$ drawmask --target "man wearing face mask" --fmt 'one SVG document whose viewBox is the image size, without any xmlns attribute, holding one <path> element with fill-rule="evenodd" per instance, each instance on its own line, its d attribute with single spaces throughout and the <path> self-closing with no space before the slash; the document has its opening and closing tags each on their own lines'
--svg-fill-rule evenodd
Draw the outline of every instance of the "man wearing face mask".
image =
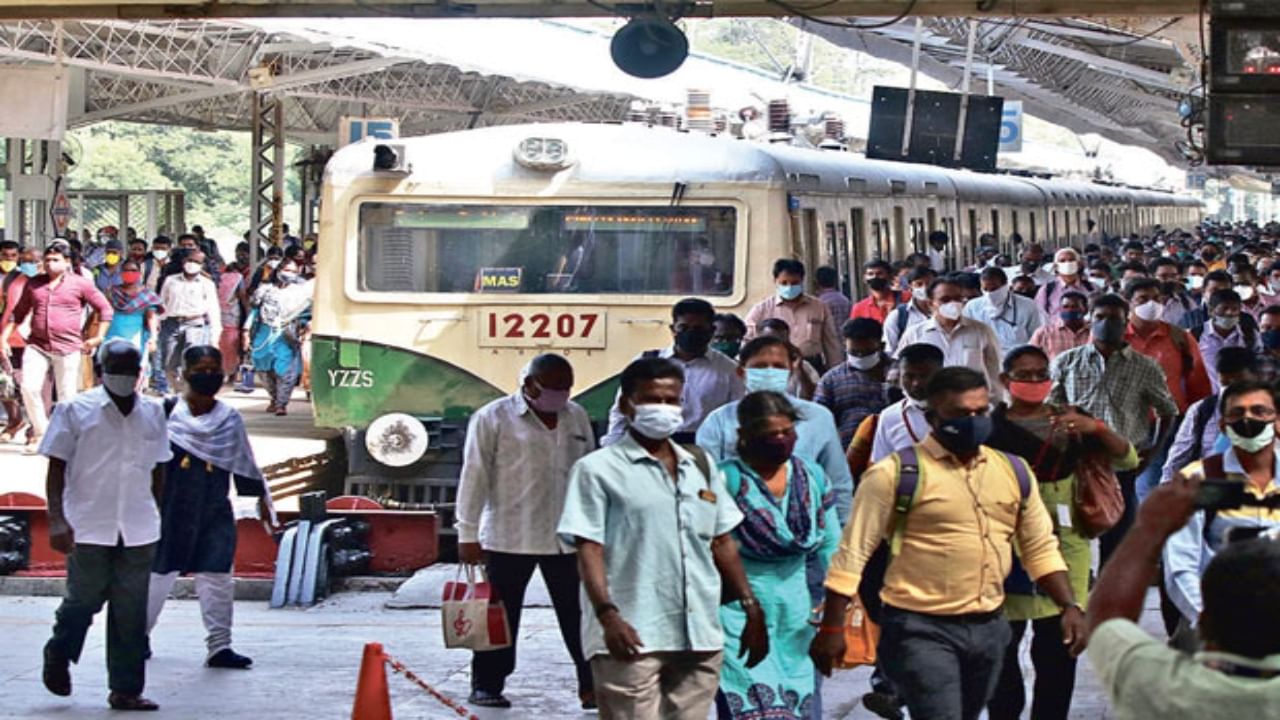
<svg viewBox="0 0 1280 720">
<path fill-rule="evenodd" d="M 724 641 L 718 610 L 726 597 L 746 614 L 739 644 L 747 669 L 758 665 L 770 652 L 764 612 L 748 582 L 731 533 L 744 517 L 726 490 L 723 475 L 701 449 L 687 450 L 670 439 L 685 420 L 680 406 L 684 373 L 677 364 L 665 358 L 645 357 L 634 361 L 621 373 L 619 405 L 628 427 L 622 440 L 583 457 L 571 469 L 565 504 L 557 531 L 561 541 L 576 546 L 584 593 L 591 606 L 583 624 L 584 655 L 590 659 L 601 718 L 662 718 L 670 720 L 706 720 L 718 686 Z"/>
<path fill-rule="evenodd" d="M 933 313 L 933 306 L 929 296 L 929 286 L 939 275 L 931 269 L 926 267 L 917 267 L 907 277 L 910 296 L 910 300 L 900 305 L 887 316 L 883 324 L 887 351 L 894 356 L 902 345 L 901 337 L 908 329 L 931 318 Z"/>
<path fill-rule="evenodd" d="M 503 599 L 512 638 L 518 638 L 524 596 L 533 571 L 540 570 L 554 606 L 562 637 L 577 672 L 577 691 L 584 706 L 594 705 L 591 671 L 582 654 L 580 631 L 579 581 L 576 555 L 562 550 L 555 533 L 562 510 L 571 466 L 594 449 L 593 431 L 586 411 L 570 399 L 574 378 L 571 363 L 558 354 L 542 354 L 531 360 L 522 373 L 517 391 L 489 403 L 472 414 L 467 433 L 457 495 L 457 521 L 459 560 L 465 564 L 485 565 L 488 579 Z M 516 644 L 507 648 L 473 654 L 470 703 L 484 707 L 510 707 L 503 693 L 506 680 L 516 668 Z"/>
<path fill-rule="evenodd" d="M 853 483 L 832 412 L 822 404 L 801 399 L 787 393 L 785 387 L 795 350 L 776 337 L 763 336 L 748 342 L 740 351 L 738 373 L 743 380 L 748 393 L 768 390 L 785 394 L 798 413 L 795 454 L 821 466 L 835 497 L 836 506 L 842 522 L 847 519 L 853 494 Z M 739 399 L 717 409 L 709 415 L 697 432 L 696 443 L 718 462 L 737 456 Z"/>
<path fill-rule="evenodd" d="M 1177 261 L 1169 257 L 1159 257 L 1149 265 L 1149 272 L 1160 284 L 1160 289 L 1163 305 L 1163 311 L 1160 319 L 1169 324 L 1187 330 L 1193 329 L 1184 322 L 1195 308 L 1196 303 L 1186 289 L 1181 273 L 1181 267 Z"/>
<path fill-rule="evenodd" d="M 1042 315 L 1042 323 L 1047 323 L 1055 313 L 1061 302 L 1062 294 L 1073 291 L 1089 295 L 1092 290 L 1083 277 L 1080 253 L 1073 248 L 1060 248 L 1054 255 L 1054 272 L 1056 277 L 1042 285 L 1035 298 L 1036 305 Z"/>
<path fill-rule="evenodd" d="M 1247 496 L 1259 500 L 1280 494 L 1280 468 L 1275 446 L 1277 408 L 1273 387 L 1261 382 L 1239 382 L 1225 387 L 1219 402 L 1220 414 L 1218 426 L 1230 441 L 1230 447 L 1221 454 L 1212 454 L 1184 468 L 1173 482 L 1212 479 L 1244 483 Z M 1175 634 L 1184 649 L 1194 649 L 1195 642 L 1186 642 L 1198 626 L 1204 606 L 1200 579 L 1214 556 L 1225 548 L 1229 533 L 1246 530 L 1254 532 L 1280 528 L 1280 510 L 1255 507 L 1241 507 L 1232 509 L 1197 510 L 1183 528 L 1168 538 L 1163 552 L 1165 583 L 1171 599 L 1182 613 L 1181 632 Z"/>
<path fill-rule="evenodd" d="M 736 359 L 740 350 L 746 331 L 745 323 L 736 315 L 731 313 L 716 314 L 713 326 L 713 335 L 710 347 L 732 359 Z"/>
<path fill-rule="evenodd" d="M 875 320 L 862 318 L 846 322 L 842 328 L 848 361 L 826 373 L 820 380 L 814 400 L 829 409 L 836 419 L 840 434 L 841 447 L 847 448 L 863 419 L 884 409 L 888 402 L 885 383 L 893 360 L 883 351 L 882 328 Z"/>
<path fill-rule="evenodd" d="M 1011 292 L 1006 272 L 998 268 L 985 268 L 980 275 L 983 296 L 965 304 L 964 313 L 966 317 L 986 324 L 993 329 L 1000 342 L 1001 357 L 1016 347 L 1026 344 L 1041 325 L 1041 318 L 1034 301 Z"/>
<path fill-rule="evenodd" d="M 919 343 L 931 344 L 943 351 L 946 365 L 974 368 L 984 373 L 995 395 L 1001 398 L 1003 390 L 999 380 L 1001 359 L 1000 342 L 994 331 L 987 325 L 964 315 L 965 302 L 962 285 L 952 276 L 935 279 L 930 286 L 930 295 L 934 310 L 933 317 L 908 329 L 900 341 L 904 345 Z"/>
<path fill-rule="evenodd" d="M 92 281 L 71 271 L 66 245 L 54 243 L 44 251 L 44 273 L 26 280 L 17 304 L 0 332 L 0 356 L 12 357 L 7 340 L 30 315 L 31 321 L 22 358 L 23 370 L 21 386 L 24 404 L 34 431 L 26 450 L 27 454 L 35 454 L 38 441 L 44 434 L 49 421 L 45 411 L 43 392 L 46 375 L 52 370 L 59 402 L 69 400 L 79 392 L 81 355 L 91 353 L 101 344 L 114 313 L 108 301 L 94 286 Z M 95 313 L 99 321 L 95 335 L 87 340 L 82 339 L 82 321 L 87 309 Z"/>
<path fill-rule="evenodd" d="M 898 381 L 904 398 L 886 407 L 879 415 L 869 460 L 872 464 L 878 462 L 892 453 L 919 443 L 926 437 L 929 431 L 925 415 L 927 407 L 926 386 L 933 375 L 943 367 L 945 359 L 942 350 L 930 344 L 917 344 L 904 347 L 897 357 Z"/>
<path fill-rule="evenodd" d="M 1209 320 L 1203 327 L 1199 339 L 1199 348 L 1207 364 L 1214 364 L 1219 351 L 1226 347 L 1243 347 L 1257 353 L 1261 352 L 1261 345 L 1256 327 L 1252 323 L 1246 324 L 1243 318 L 1248 316 L 1243 311 L 1240 296 L 1233 290 L 1223 289 L 1214 291 L 1208 298 L 1207 305 Z M 1217 392 L 1221 388 L 1215 383 L 1212 391 Z"/>
<path fill-rule="evenodd" d="M 52 637 L 43 649 L 43 684 L 53 695 L 68 696 L 73 689 L 68 665 L 79 660 L 92 619 L 105 604 L 109 604 L 107 635 L 109 705 L 119 710 L 155 710 L 159 706 L 142 696 L 145 683 L 146 624 L 149 571 L 161 530 L 157 504 L 164 481 L 164 464 L 172 457 L 162 404 L 136 394 L 142 359 L 139 350 L 127 341 L 115 339 L 103 345 L 99 354 L 103 385 L 57 403 L 39 451 L 49 459 L 47 487 L 50 546 L 67 557 L 66 591 L 56 614 Z M 121 448 L 128 448 L 130 462 L 120 462 Z"/>
<path fill-rule="evenodd" d="M 99 291 L 105 294 L 112 288 L 121 283 L 120 273 L 124 258 L 123 245 L 119 240 L 108 239 L 103 246 L 103 258 L 101 264 L 93 268 L 95 284 Z"/>
<path fill-rule="evenodd" d="M 205 257 L 202 251 L 195 250 L 185 253 L 181 274 L 168 277 L 161 287 L 160 297 L 163 308 L 159 339 L 160 357 L 169 386 L 177 387 L 179 362 L 186 348 L 215 343 L 221 331 L 221 311 L 216 284 L 203 274 Z"/>
<path fill-rule="evenodd" d="M 1064 351 L 1087 344 L 1090 340 L 1090 328 L 1087 319 L 1088 298 L 1084 294 L 1072 291 L 1063 294 L 1057 316 L 1047 324 L 1041 326 L 1032 336 L 1029 343 L 1044 350 L 1051 361 Z"/>
<path fill-rule="evenodd" d="M 1125 512 L 1120 521 L 1101 538 L 1101 559 L 1104 564 L 1132 523 L 1137 504 L 1135 480 L 1154 458 L 1157 449 L 1165 447 L 1175 428 L 1179 408 L 1170 392 L 1160 364 L 1137 351 L 1125 341 L 1129 318 L 1129 305 L 1122 297 L 1108 294 L 1093 300 L 1091 308 L 1091 343 L 1062 353 L 1051 363 L 1051 375 L 1054 382 L 1050 400 L 1053 404 L 1074 406 L 1103 421 L 1139 449 L 1140 464 L 1136 470 L 1117 474 L 1125 499 Z"/>
<path fill-rule="evenodd" d="M 827 597 L 820 629 L 810 649 L 816 665 L 826 674 L 845 650 L 843 629 L 848 602 L 858 589 L 869 559 L 889 537 L 891 557 L 880 594 L 883 604 L 878 651 L 882 664 L 914 718 L 977 718 L 994 691 L 1011 632 L 1001 610 L 1015 540 L 1024 569 L 1061 611 L 1062 636 L 1074 656 L 1084 649 L 1084 615 L 1073 592 L 1050 518 L 1024 459 L 984 446 L 991 432 L 990 397 L 982 374 L 963 367 L 948 367 L 935 374 L 928 385 L 930 435 L 916 447 L 881 461 L 865 472 L 855 497 L 854 511 L 833 561 L 826 581 Z M 899 506 L 901 468 L 908 464 L 918 467 L 917 482 L 908 507 Z"/>
<path fill-rule="evenodd" d="M 804 292 L 805 266 L 798 260 L 783 258 L 776 261 L 773 267 L 775 294 L 758 303 L 748 311 L 745 320 L 748 329 L 746 339 L 750 340 L 760 333 L 765 319 L 776 318 L 785 321 L 791 329 L 791 339 L 801 352 L 820 372 L 839 363 L 844 354 L 836 330 L 836 322 L 825 304 Z"/>
<path fill-rule="evenodd" d="M 695 434 L 707 416 L 716 409 L 743 396 L 745 392 L 736 362 L 710 347 L 715 317 L 715 310 L 707 301 L 696 298 L 686 298 L 676 303 L 672 310 L 672 345 L 664 349 L 645 351 L 640 357 L 667 358 L 682 367 L 683 374 L 681 406 L 683 410 L 683 421 L 674 434 L 674 441 L 683 444 L 693 443 Z M 625 437 L 627 425 L 625 416 L 621 411 L 621 397 L 619 393 L 610 411 L 608 431 L 600 444 L 608 446 Z"/>
<path fill-rule="evenodd" d="M 848 314 L 848 319 L 866 318 L 873 319 L 883 325 L 889 315 L 899 304 L 900 295 L 892 286 L 892 265 L 882 260 L 874 260 L 864 265 L 864 282 L 869 292 L 867 296 L 852 306 L 851 310 Z"/>
<path fill-rule="evenodd" d="M 928 249 L 927 254 L 931 268 L 940 273 L 951 270 L 947 250 L 949 239 L 947 234 L 942 231 L 934 231 L 928 234 Z"/>
<path fill-rule="evenodd" d="M 771 318 L 763 321 L 758 337 L 775 337 L 780 339 L 795 350 L 795 357 L 789 380 L 785 388 L 779 391 L 800 399 L 812 400 L 821 376 L 811 363 L 800 355 L 799 351 L 791 342 L 791 331 L 786 322 L 778 318 Z"/>
</svg>

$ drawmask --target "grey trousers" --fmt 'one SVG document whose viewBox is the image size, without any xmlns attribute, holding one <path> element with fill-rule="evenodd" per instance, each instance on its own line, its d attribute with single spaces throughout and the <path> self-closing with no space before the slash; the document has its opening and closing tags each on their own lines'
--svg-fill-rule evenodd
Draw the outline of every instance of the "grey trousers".
<svg viewBox="0 0 1280 720">
<path fill-rule="evenodd" d="M 882 613 L 881 635 L 878 650 L 883 668 L 905 702 L 913 720 L 977 720 L 995 691 L 1004 655 L 1011 638 L 1011 628 L 1000 612 L 979 617 L 969 616 L 950 617 L 927 615 L 886 606 Z"/>
<path fill-rule="evenodd" d="M 106 646 L 109 687 L 111 691 L 130 695 L 142 693 L 145 683 L 145 657 L 147 633 L 147 609 L 150 569 L 155 550 L 155 543 L 135 547 L 90 545 L 77 543 L 67 559 L 66 587 L 62 602 L 56 611 L 52 637 L 46 645 L 46 652 L 56 658 L 78 663 L 93 616 L 107 603 L 108 607 Z"/>
<path fill-rule="evenodd" d="M 723 652 L 712 652 L 658 652 L 644 654 L 629 662 L 617 660 L 608 655 L 596 655 L 590 659 L 600 720 L 707 720 L 719 683 Z"/>
</svg>

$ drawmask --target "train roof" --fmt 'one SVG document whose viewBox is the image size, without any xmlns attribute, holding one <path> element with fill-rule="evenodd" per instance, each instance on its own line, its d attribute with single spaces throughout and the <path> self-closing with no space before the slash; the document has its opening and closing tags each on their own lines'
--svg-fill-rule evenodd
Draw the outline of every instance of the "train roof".
<svg viewBox="0 0 1280 720">
<path fill-rule="evenodd" d="M 569 185 L 747 183 L 781 187 L 795 192 L 842 193 L 856 192 L 873 196 L 931 196 L 983 203 L 1011 203 L 1021 205 L 1091 205 L 1132 202 L 1138 205 L 1200 206 L 1199 200 L 1170 193 L 1060 180 L 1015 177 L 946 169 L 934 166 L 865 159 L 849 153 L 740 140 L 635 124 L 544 123 L 500 126 L 392 140 L 366 140 L 341 148 L 328 163 L 326 174 L 331 181 L 371 175 L 372 148 L 379 143 L 402 145 L 412 170 L 406 180 L 421 187 L 446 186 L 454 193 L 474 192 L 489 194 L 506 182 L 544 182 L 548 188 Z M 558 173 L 530 170 L 512 161 L 515 148 L 526 138 L 557 138 L 566 142 L 575 163 Z"/>
</svg>

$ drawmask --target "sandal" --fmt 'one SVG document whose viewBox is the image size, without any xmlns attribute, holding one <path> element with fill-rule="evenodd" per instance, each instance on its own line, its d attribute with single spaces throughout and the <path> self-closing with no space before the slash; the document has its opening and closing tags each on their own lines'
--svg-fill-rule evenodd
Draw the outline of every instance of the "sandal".
<svg viewBox="0 0 1280 720">
<path fill-rule="evenodd" d="M 0 432 L 0 444 L 6 444 L 12 441 L 17 437 L 19 433 L 29 427 L 29 422 L 23 420 L 16 426 L 7 426 L 4 431 Z"/>
<path fill-rule="evenodd" d="M 108 702 L 111 708 L 115 710 L 132 711 L 155 711 L 159 709 L 159 705 L 153 701 L 144 697 L 139 694 L 133 695 L 127 695 L 122 693 L 112 692 L 108 698 Z"/>
<path fill-rule="evenodd" d="M 23 449 L 22 454 L 26 456 L 33 456 L 39 454 L 39 448 L 41 440 L 41 436 L 31 436 Z"/>
</svg>

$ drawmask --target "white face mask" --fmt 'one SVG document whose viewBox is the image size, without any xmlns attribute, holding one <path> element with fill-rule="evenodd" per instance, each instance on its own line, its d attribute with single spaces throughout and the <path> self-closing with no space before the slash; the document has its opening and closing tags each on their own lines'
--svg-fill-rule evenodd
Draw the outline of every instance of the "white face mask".
<svg viewBox="0 0 1280 720">
<path fill-rule="evenodd" d="M 1188 275 L 1186 279 L 1187 288 L 1194 290 L 1201 288 L 1204 282 L 1204 276 L 1200 275 Z"/>
<path fill-rule="evenodd" d="M 1101 290 L 1107 288 L 1108 284 L 1109 284 L 1107 278 L 1094 277 L 1090 277 L 1089 280 L 1090 282 L 1096 289 Z"/>
<path fill-rule="evenodd" d="M 138 375 L 126 374 L 112 374 L 104 373 L 102 381 L 105 388 L 113 395 L 120 397 L 128 397 L 134 394 L 138 379 Z"/>
<path fill-rule="evenodd" d="M 955 301 L 942 304 L 938 309 L 938 312 L 942 318 L 950 320 L 959 320 L 963 312 L 965 303 L 960 301 Z"/>
<path fill-rule="evenodd" d="M 1247 285 L 1238 285 L 1234 287 L 1235 292 L 1239 295 L 1242 301 L 1247 301 L 1253 298 L 1254 294 L 1254 287 Z"/>
<path fill-rule="evenodd" d="M 858 370 L 867 371 L 872 369 L 878 365 L 880 361 L 880 353 L 863 356 L 859 356 L 851 354 L 847 354 L 847 358 L 850 366 Z"/>
<path fill-rule="evenodd" d="M 1073 276 L 1078 274 L 1079 270 L 1079 263 L 1075 261 L 1060 261 L 1056 263 L 1056 270 L 1059 275 L 1066 276 Z"/>
<path fill-rule="evenodd" d="M 924 302 L 929 299 L 927 286 L 912 286 L 911 290 L 913 299 Z"/>
<path fill-rule="evenodd" d="M 1010 294 L 1010 287 L 1006 285 L 1002 287 L 984 294 L 992 305 L 1001 306 L 1005 304 L 1009 298 Z"/>
<path fill-rule="evenodd" d="M 200 273 L 202 268 L 201 264 L 197 262 L 186 262 L 183 266 L 183 270 L 186 275 L 195 275 Z"/>
<path fill-rule="evenodd" d="M 169 253 L 167 250 L 158 249 L 152 251 L 152 257 L 157 261 L 164 261 L 168 257 Z"/>
<path fill-rule="evenodd" d="M 635 416 L 629 420 L 629 425 L 642 435 L 653 440 L 662 440 L 671 436 L 683 423 L 683 409 L 680 405 L 660 404 L 643 404 L 634 406 Z"/>
<path fill-rule="evenodd" d="M 1150 300 L 1134 308 L 1134 315 L 1144 321 L 1151 322 L 1158 320 L 1162 316 L 1163 307 L 1157 300 Z"/>
</svg>

